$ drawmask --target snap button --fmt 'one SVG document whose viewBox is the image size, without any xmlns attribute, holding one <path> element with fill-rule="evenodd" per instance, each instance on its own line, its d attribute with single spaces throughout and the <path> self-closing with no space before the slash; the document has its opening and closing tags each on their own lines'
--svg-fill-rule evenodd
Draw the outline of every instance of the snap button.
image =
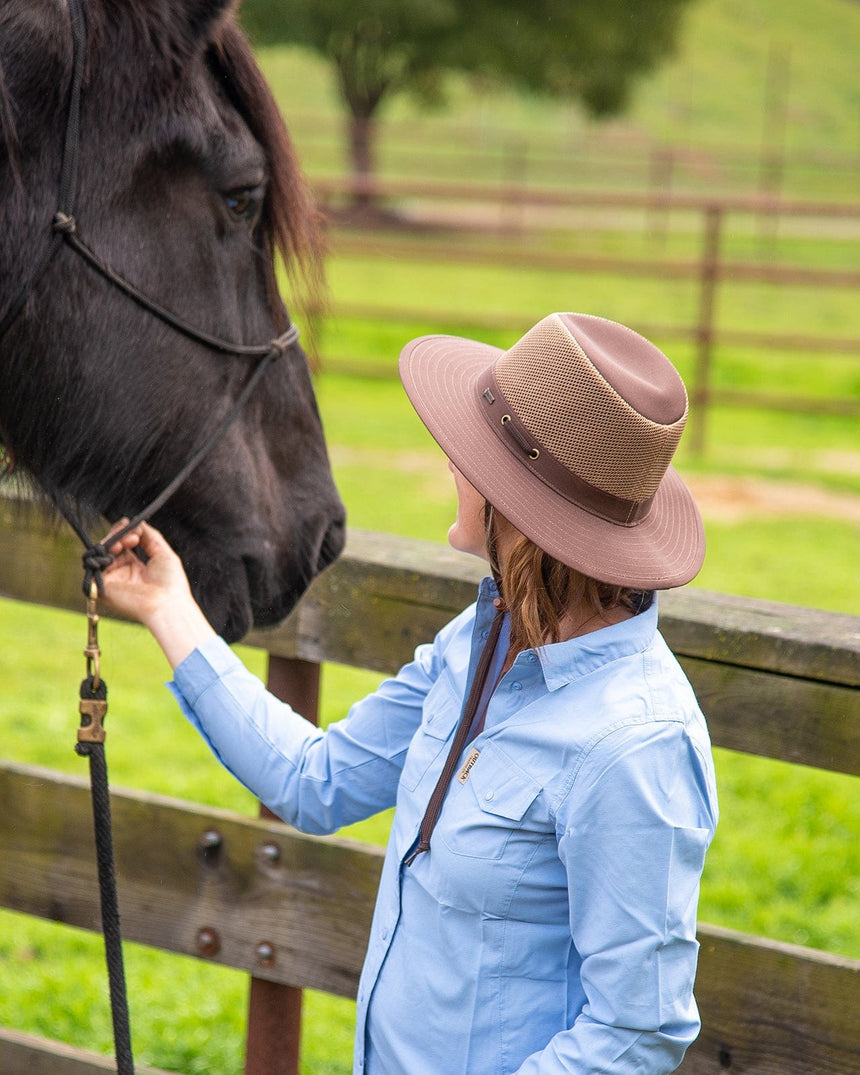
<svg viewBox="0 0 860 1075">
<path fill-rule="evenodd" d="M 488 801 L 494 799 L 494 791 L 491 789 L 485 792 L 484 797 Z"/>
<path fill-rule="evenodd" d="M 511 684 L 512 690 L 518 691 L 522 689 L 522 682 L 516 681 Z"/>
</svg>

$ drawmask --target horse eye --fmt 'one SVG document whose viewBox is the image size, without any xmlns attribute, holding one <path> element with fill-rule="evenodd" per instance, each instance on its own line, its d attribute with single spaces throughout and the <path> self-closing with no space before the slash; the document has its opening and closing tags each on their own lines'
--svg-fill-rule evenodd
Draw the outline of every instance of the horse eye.
<svg viewBox="0 0 860 1075">
<path fill-rule="evenodd" d="M 258 204 L 258 188 L 244 188 L 230 191 L 225 194 L 225 202 L 231 214 L 237 218 L 248 218 L 256 211 Z"/>
</svg>

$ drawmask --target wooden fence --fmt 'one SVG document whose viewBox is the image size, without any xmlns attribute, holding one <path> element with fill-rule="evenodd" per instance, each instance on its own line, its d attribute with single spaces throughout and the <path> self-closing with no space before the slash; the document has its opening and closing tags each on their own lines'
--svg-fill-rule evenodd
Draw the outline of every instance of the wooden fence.
<svg viewBox="0 0 860 1075">
<path fill-rule="evenodd" d="M 424 213 L 439 221 L 438 206 L 455 206 L 453 220 L 468 221 L 470 213 L 508 236 L 515 232 L 519 240 L 507 249 L 475 227 L 467 240 L 454 243 L 429 233 L 413 239 L 401 232 L 354 235 L 332 228 L 331 247 L 335 254 L 426 262 L 495 265 L 501 257 L 519 269 L 549 269 L 562 272 L 690 280 L 699 288 L 695 321 L 686 325 L 655 323 L 631 325 L 650 338 L 693 341 L 696 365 L 688 386 L 698 419 L 691 429 L 691 447 L 700 454 L 704 450 L 707 409 L 714 404 L 827 414 L 860 415 L 860 397 L 801 396 L 777 391 L 741 390 L 714 386 L 714 351 L 720 345 L 797 353 L 860 355 L 860 335 L 743 331 L 721 325 L 717 316 L 719 287 L 726 282 L 860 290 L 860 269 L 780 264 L 763 255 L 756 261 L 730 259 L 724 250 L 728 219 L 740 216 L 756 218 L 766 235 L 774 237 L 781 221 L 790 219 L 856 225 L 860 218 L 860 203 L 815 202 L 752 196 L 718 197 L 696 195 L 547 189 L 514 185 L 394 180 L 363 182 L 342 179 L 316 181 L 313 189 L 326 214 L 357 197 L 371 200 L 381 206 L 406 207 L 418 227 Z M 538 239 L 538 225 L 527 223 L 529 212 L 562 213 L 573 210 L 614 214 L 640 213 L 656 230 L 665 229 L 669 216 L 690 218 L 689 228 L 702 236 L 697 258 L 627 257 L 557 251 Z M 439 308 L 407 308 L 370 302 L 334 305 L 332 315 L 344 318 L 454 326 L 464 317 Z M 524 330 L 522 317 L 502 314 L 486 321 L 486 328 Z M 483 326 L 480 311 L 468 321 L 473 331 Z"/>
<path fill-rule="evenodd" d="M 660 192 L 705 190 L 720 194 L 752 192 L 774 196 L 807 196 L 808 192 L 827 192 L 827 197 L 851 197 L 857 188 L 860 165 L 858 154 L 822 147 L 796 146 L 792 149 L 781 143 L 778 125 L 769 121 L 762 128 L 759 144 L 690 140 L 673 143 L 654 138 L 644 131 L 602 124 L 585 129 L 561 118 L 550 128 L 510 126 L 488 113 L 484 122 L 459 122 L 448 115 L 421 115 L 397 120 L 390 116 L 379 124 L 378 168 L 388 176 L 447 179 L 471 176 L 493 181 L 589 188 L 609 181 L 613 187 Z M 331 113 L 301 113 L 289 108 L 290 131 L 312 175 L 337 174 L 344 164 L 343 122 Z"/>
<path fill-rule="evenodd" d="M 112 795 L 120 901 L 126 938 L 243 970 L 252 976 L 246 1075 L 296 1075 L 302 986 L 353 997 L 361 967 L 382 853 L 342 839 L 305 837 L 270 819 L 252 819 L 142 792 L 124 791 Z M 697 689 L 716 745 L 860 776 L 860 618 L 685 588 L 661 597 L 661 628 Z M 697 990 L 704 1028 L 681 1068 L 688 1075 L 733 1071 L 753 1075 L 848 1075 L 860 1069 L 860 961 L 702 924 Z M 269 686 L 308 715 L 314 714 L 320 661 L 333 661 L 388 672 L 473 598 L 480 565 L 441 546 L 365 532 L 351 532 L 345 555 L 316 582 L 284 627 L 249 640 L 269 652 Z M 97 931 L 99 915 L 88 793 L 83 780 L 8 762 L 0 767 L 0 906 Z M 0 498 L 0 595 L 81 610 L 79 548 L 34 508 L 17 508 Z M 113 1069 L 106 1058 L 7 1029 L 0 1031 L 0 1070 L 5 1075 L 92 1075 Z"/>
</svg>

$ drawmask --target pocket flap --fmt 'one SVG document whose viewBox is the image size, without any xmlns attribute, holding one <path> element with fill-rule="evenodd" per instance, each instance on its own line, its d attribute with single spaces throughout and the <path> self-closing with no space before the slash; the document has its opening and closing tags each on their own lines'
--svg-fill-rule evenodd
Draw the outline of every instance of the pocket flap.
<svg viewBox="0 0 860 1075">
<path fill-rule="evenodd" d="M 541 790 L 541 785 L 519 767 L 502 751 L 492 743 L 487 743 L 484 747 L 478 760 L 471 771 L 469 780 L 478 803 L 482 810 L 513 821 L 520 821 Z"/>
</svg>

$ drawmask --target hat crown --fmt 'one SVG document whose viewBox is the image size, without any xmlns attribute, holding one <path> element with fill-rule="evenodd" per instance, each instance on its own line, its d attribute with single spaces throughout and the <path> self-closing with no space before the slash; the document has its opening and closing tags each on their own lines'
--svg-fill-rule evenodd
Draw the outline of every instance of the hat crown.
<svg viewBox="0 0 860 1075">
<path fill-rule="evenodd" d="M 554 314 L 544 318 L 496 361 L 494 373 L 500 389 L 526 430 L 563 466 L 593 487 L 619 498 L 641 502 L 654 495 L 670 463 L 686 423 L 688 403 L 683 381 L 661 350 L 625 326 L 590 315 Z"/>
</svg>

